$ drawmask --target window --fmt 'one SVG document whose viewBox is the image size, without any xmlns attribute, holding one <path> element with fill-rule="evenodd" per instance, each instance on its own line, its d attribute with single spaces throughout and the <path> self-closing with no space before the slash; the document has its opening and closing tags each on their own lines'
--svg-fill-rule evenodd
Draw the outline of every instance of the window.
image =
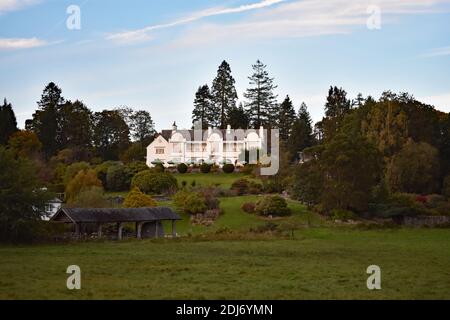
<svg viewBox="0 0 450 320">
<path fill-rule="evenodd" d="M 160 155 L 165 154 L 165 149 L 163 148 L 156 148 L 156 154 Z"/>
</svg>

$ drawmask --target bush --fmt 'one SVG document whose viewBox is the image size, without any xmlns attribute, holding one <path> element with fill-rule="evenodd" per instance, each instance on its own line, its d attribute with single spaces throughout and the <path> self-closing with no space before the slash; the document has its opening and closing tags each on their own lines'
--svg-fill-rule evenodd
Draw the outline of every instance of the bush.
<svg viewBox="0 0 450 320">
<path fill-rule="evenodd" d="M 410 194 L 398 193 L 394 193 L 390 198 L 387 204 L 384 205 L 382 209 L 379 213 L 382 216 L 387 217 L 406 216 L 427 215 L 428 213 L 426 207 L 421 203 L 416 201 L 415 196 Z"/>
<path fill-rule="evenodd" d="M 203 163 L 200 167 L 200 171 L 205 174 L 210 173 L 211 169 L 212 166 L 206 163 Z"/>
<path fill-rule="evenodd" d="M 232 164 L 225 164 L 222 169 L 224 173 L 229 174 L 233 173 L 235 170 L 235 166 Z"/>
<path fill-rule="evenodd" d="M 238 196 L 239 194 L 240 196 L 245 194 L 248 193 L 249 187 L 249 181 L 246 179 L 242 178 L 237 180 L 232 183 L 231 189 L 237 192 Z"/>
<path fill-rule="evenodd" d="M 341 209 L 333 209 L 331 213 L 331 218 L 334 220 L 339 220 L 346 221 L 350 220 L 354 218 L 354 213 L 350 211 Z"/>
<path fill-rule="evenodd" d="M 257 215 L 268 216 L 287 216 L 291 214 L 291 210 L 288 208 L 287 203 L 285 199 L 279 196 L 275 195 L 276 196 L 268 196 L 263 198 L 256 203 L 255 211 Z"/>
<path fill-rule="evenodd" d="M 70 201 L 68 203 L 69 207 L 80 208 L 105 208 L 110 207 L 110 203 L 104 196 L 104 191 L 102 187 L 94 186 L 83 190 Z"/>
<path fill-rule="evenodd" d="M 274 179 L 268 178 L 270 179 L 265 180 L 263 184 L 262 189 L 264 192 L 265 193 L 281 193 L 283 190 L 283 186 L 279 180 L 280 179 Z"/>
<path fill-rule="evenodd" d="M 97 177 L 97 173 L 93 170 L 85 170 L 80 172 L 67 184 L 66 191 L 66 198 L 68 202 L 73 200 L 83 191 L 88 189 L 92 187 L 102 187 L 101 181 Z"/>
<path fill-rule="evenodd" d="M 88 170 L 90 167 L 90 165 L 86 162 L 78 162 L 70 165 L 66 168 L 64 177 L 63 181 L 66 186 L 80 171 Z"/>
<path fill-rule="evenodd" d="M 115 166 L 111 166 L 107 169 L 106 182 L 106 189 L 109 191 L 117 192 L 129 190 L 131 181 L 131 174 L 124 165 L 116 165 Z"/>
<path fill-rule="evenodd" d="M 128 193 L 128 194 L 125 199 L 123 205 L 124 207 L 129 208 L 137 208 L 152 207 L 156 207 L 157 205 L 156 201 L 151 197 L 143 193 L 139 188 L 135 187 Z"/>
<path fill-rule="evenodd" d="M 251 202 L 246 202 L 248 203 L 244 203 L 241 207 L 242 210 L 246 213 L 252 214 L 255 213 L 256 204 Z"/>
<path fill-rule="evenodd" d="M 189 192 L 185 190 L 181 190 L 174 195 L 173 200 L 175 206 L 180 210 L 185 213 L 190 215 L 201 214 L 205 213 L 208 209 L 203 196 L 199 193 L 193 192 Z"/>
<path fill-rule="evenodd" d="M 158 173 L 160 173 L 165 172 L 165 168 L 163 164 L 159 163 L 158 163 L 151 169 L 154 171 Z"/>
<path fill-rule="evenodd" d="M 185 174 L 188 170 L 188 168 L 186 164 L 182 163 L 177 166 L 177 171 L 181 174 Z"/>
<path fill-rule="evenodd" d="M 145 170 L 135 175 L 132 180 L 131 185 L 133 187 L 137 187 L 143 192 L 147 194 L 156 194 L 171 193 L 177 189 L 177 181 L 172 174 L 163 172 L 156 172 L 152 170 Z"/>
<path fill-rule="evenodd" d="M 263 193 L 263 185 L 254 181 L 250 181 L 249 184 L 248 193 L 251 194 L 258 195 Z"/>
</svg>

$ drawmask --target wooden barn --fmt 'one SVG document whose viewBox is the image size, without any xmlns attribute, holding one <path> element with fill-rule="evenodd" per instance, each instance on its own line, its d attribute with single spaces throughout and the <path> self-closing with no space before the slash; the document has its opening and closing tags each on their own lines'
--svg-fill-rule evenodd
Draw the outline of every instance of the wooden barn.
<svg viewBox="0 0 450 320">
<path fill-rule="evenodd" d="M 173 237 L 176 237 L 176 221 L 182 218 L 171 209 L 166 207 L 156 207 L 152 208 L 111 208 L 105 209 L 83 208 L 61 208 L 49 221 L 56 223 L 74 224 L 75 235 L 78 239 L 81 235 L 81 227 L 86 225 L 95 226 L 97 231 L 97 236 L 102 238 L 102 227 L 111 224 L 117 224 L 117 237 L 120 241 L 123 236 L 123 230 L 124 224 L 135 223 L 136 236 L 138 239 L 147 238 L 155 238 L 164 237 L 165 233 L 162 221 L 171 221 L 172 228 L 171 233 Z"/>
</svg>

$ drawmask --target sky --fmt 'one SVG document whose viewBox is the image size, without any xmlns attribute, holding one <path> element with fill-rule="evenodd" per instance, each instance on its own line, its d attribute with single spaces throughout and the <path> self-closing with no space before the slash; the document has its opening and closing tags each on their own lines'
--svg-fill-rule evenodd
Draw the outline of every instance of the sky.
<svg viewBox="0 0 450 320">
<path fill-rule="evenodd" d="M 330 85 L 344 87 L 351 99 L 360 93 L 378 98 L 383 91 L 407 92 L 443 111 L 450 112 L 450 0 L 188 0 L 0 0 L 0 98 L 4 97 L 13 104 L 20 128 L 32 116 L 45 86 L 52 81 L 62 88 L 65 99 L 79 99 L 94 111 L 126 106 L 150 112 L 158 130 L 169 128 L 174 121 L 182 128 L 190 127 L 194 96 L 199 86 L 212 83 L 220 63 L 225 59 L 230 63 L 240 100 L 245 101 L 243 94 L 248 85 L 252 65 L 260 58 L 278 87 L 275 91 L 280 102 L 289 94 L 297 109 L 305 101 L 314 120 L 318 121 L 323 117 L 325 100 Z"/>
</svg>

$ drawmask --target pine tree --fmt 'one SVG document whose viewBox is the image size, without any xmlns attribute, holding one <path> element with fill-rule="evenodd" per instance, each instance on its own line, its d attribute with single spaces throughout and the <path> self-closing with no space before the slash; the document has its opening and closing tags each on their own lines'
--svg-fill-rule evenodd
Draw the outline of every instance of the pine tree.
<svg viewBox="0 0 450 320">
<path fill-rule="evenodd" d="M 256 64 L 252 66 L 254 72 L 252 76 L 249 77 L 251 87 L 248 88 L 244 96 L 248 100 L 246 106 L 250 116 L 251 123 L 254 128 L 258 128 L 261 126 L 267 126 L 272 127 L 276 125 L 277 105 L 276 100 L 277 96 L 272 91 L 278 87 L 273 84 L 274 79 L 270 78 L 265 65 L 259 60 L 257 60 Z"/>
<path fill-rule="evenodd" d="M 293 157 L 292 161 L 297 157 L 298 153 L 303 151 L 306 148 L 310 147 L 314 145 L 314 138 L 311 118 L 305 103 L 302 103 L 295 121 L 293 124 L 290 137 L 288 138 L 288 142 L 287 144 L 288 150 Z"/>
<path fill-rule="evenodd" d="M 291 130 L 293 125 L 296 120 L 296 113 L 292 102 L 289 96 L 286 96 L 285 100 L 280 105 L 277 122 L 278 122 L 278 127 L 280 131 L 280 137 L 283 141 L 287 141 L 290 135 Z"/>
<path fill-rule="evenodd" d="M 59 112 L 60 106 L 64 103 L 64 99 L 62 96 L 62 90 L 54 83 L 52 82 L 47 85 L 42 94 L 41 99 L 38 103 L 39 108 L 33 116 L 32 130 L 36 133 L 43 146 L 43 150 L 46 156 L 49 157 L 55 154 L 61 147 L 60 130 L 61 132 L 60 124 L 61 124 Z"/>
<path fill-rule="evenodd" d="M 351 101 L 347 97 L 347 92 L 341 88 L 336 87 L 330 87 L 325 108 L 325 113 L 326 117 L 322 120 L 323 126 L 323 132 L 325 140 L 329 140 L 333 138 L 336 134 L 340 128 L 344 117 L 352 110 Z"/>
<path fill-rule="evenodd" d="M 227 124 L 227 115 L 230 109 L 236 106 L 236 101 L 238 97 L 234 84 L 236 83 L 233 77 L 232 77 L 230 65 L 225 61 L 223 61 L 218 70 L 216 78 L 214 79 L 211 93 L 213 98 L 214 105 L 211 109 L 212 119 L 215 119 L 214 124 L 222 129 L 226 128 Z"/>
<path fill-rule="evenodd" d="M 194 103 L 194 109 L 192 115 L 193 124 L 200 121 L 202 122 L 202 127 L 205 131 L 209 126 L 214 126 L 217 115 L 214 115 L 213 104 L 213 98 L 210 91 L 209 86 L 206 84 L 198 88 L 195 98 Z"/>
<path fill-rule="evenodd" d="M 5 97 L 3 104 L 4 105 L 0 105 L 0 145 L 4 145 L 8 143 L 8 141 L 12 134 L 18 131 L 16 118 L 11 104 L 7 102 Z"/>
<path fill-rule="evenodd" d="M 228 124 L 234 129 L 247 129 L 249 126 L 249 118 L 242 105 L 242 104 L 238 107 L 233 107 L 229 110 L 228 115 Z"/>
</svg>

